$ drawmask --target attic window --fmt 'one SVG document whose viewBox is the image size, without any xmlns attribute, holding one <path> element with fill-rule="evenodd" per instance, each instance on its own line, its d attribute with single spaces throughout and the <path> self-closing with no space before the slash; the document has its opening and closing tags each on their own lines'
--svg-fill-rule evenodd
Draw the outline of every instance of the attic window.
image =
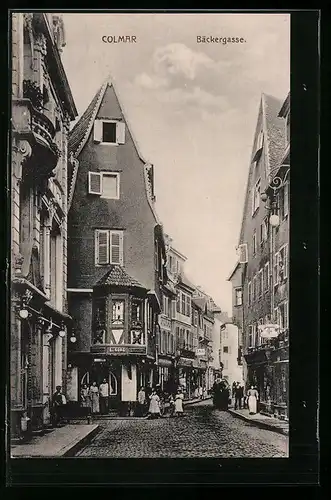
<svg viewBox="0 0 331 500">
<path fill-rule="evenodd" d="M 102 142 L 111 143 L 116 143 L 116 123 L 112 122 L 104 122 L 102 125 Z"/>
<path fill-rule="evenodd" d="M 125 144 L 125 123 L 120 121 L 112 120 L 96 120 L 94 123 L 94 143 L 111 144 Z"/>
</svg>

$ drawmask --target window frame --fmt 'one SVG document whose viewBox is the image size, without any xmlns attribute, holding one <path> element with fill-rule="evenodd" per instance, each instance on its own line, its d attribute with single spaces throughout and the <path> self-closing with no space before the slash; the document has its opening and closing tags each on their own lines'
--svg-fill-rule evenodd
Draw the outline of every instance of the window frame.
<svg viewBox="0 0 331 500">
<path fill-rule="evenodd" d="M 252 283 L 250 280 L 248 283 L 248 305 L 251 305 L 252 303 Z"/>
<path fill-rule="evenodd" d="M 95 119 L 94 122 L 94 127 L 97 125 L 95 125 L 98 121 L 100 124 L 100 140 L 97 140 L 95 136 L 95 131 L 94 134 L 94 142 L 95 142 L 101 145 L 110 146 L 118 146 L 125 143 L 126 128 L 126 124 L 123 120 L 117 119 Z M 108 142 L 103 141 L 103 124 L 105 123 L 112 123 L 116 125 L 115 130 L 115 142 Z M 123 127 L 124 131 L 122 132 L 123 138 L 123 142 L 118 140 L 119 133 L 118 130 L 118 126 L 119 126 Z M 99 127 L 99 125 L 96 126 Z"/>
<path fill-rule="evenodd" d="M 104 199 L 113 199 L 117 200 L 120 199 L 120 172 L 116 171 L 103 171 L 99 172 L 89 171 L 88 174 L 88 194 L 96 195 Z M 105 196 L 103 192 L 103 178 L 105 177 L 116 177 L 116 181 L 117 187 L 116 192 L 116 196 L 114 197 Z M 92 191 L 91 186 L 91 180 L 92 176 L 99 176 L 100 180 L 100 192 Z"/>
<path fill-rule="evenodd" d="M 254 216 L 258 210 L 260 206 L 261 200 L 260 201 L 261 193 L 261 177 L 259 177 L 259 178 L 255 183 L 253 188 L 252 205 L 252 216 Z M 259 188 L 259 190 L 257 193 L 257 188 Z"/>
<path fill-rule="evenodd" d="M 235 287 L 235 306 L 238 307 L 242 306 L 243 304 L 243 292 L 242 287 Z M 241 301 L 239 304 L 238 297 L 238 292 L 240 292 Z"/>
<path fill-rule="evenodd" d="M 256 228 L 253 232 L 252 239 L 252 253 L 254 257 L 257 253 L 257 233 Z"/>
<path fill-rule="evenodd" d="M 124 258 L 124 230 L 100 229 L 95 229 L 95 243 L 94 241 L 95 248 L 95 267 L 103 267 L 109 265 L 118 265 L 123 266 Z M 107 240 L 108 238 L 107 247 L 108 245 L 107 252 L 107 263 L 99 263 L 99 252 L 98 235 L 101 233 L 108 233 Z M 111 238 L 113 234 L 118 234 L 120 243 L 119 246 L 119 262 L 112 262 L 112 255 L 111 248 L 112 250 Z"/>
</svg>

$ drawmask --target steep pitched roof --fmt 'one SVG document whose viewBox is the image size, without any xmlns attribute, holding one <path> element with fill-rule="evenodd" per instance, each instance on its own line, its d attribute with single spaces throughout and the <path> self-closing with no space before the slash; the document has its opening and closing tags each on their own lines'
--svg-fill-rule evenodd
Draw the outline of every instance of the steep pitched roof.
<svg viewBox="0 0 331 500">
<path fill-rule="evenodd" d="M 266 162 L 266 169 L 268 173 L 274 168 L 281 163 L 286 144 L 285 139 L 285 132 L 284 121 L 278 115 L 282 105 L 283 101 L 275 97 L 262 93 L 258 116 L 262 113 L 262 128 L 264 135 L 265 152 Z M 255 139 L 254 141 L 250 161 L 250 165 L 246 187 L 246 191 L 242 222 L 238 244 L 242 243 L 246 217 L 249 212 L 248 205 L 249 192 L 254 168 L 252 164 L 255 151 L 254 152 Z M 254 136 L 255 138 L 257 131 L 256 129 Z"/>
<path fill-rule="evenodd" d="M 130 123 L 117 87 L 115 86 L 113 77 L 108 76 L 93 98 L 86 110 L 73 128 L 69 135 L 69 145 L 68 143 L 69 156 L 73 161 L 71 166 L 69 161 L 68 176 L 68 209 L 70 209 L 74 192 L 79 167 L 79 163 L 75 161 L 84 147 L 90 135 L 95 120 L 108 87 L 113 87 L 114 92 L 122 112 L 123 117 L 134 145 L 137 153 L 140 159 L 144 164 L 144 172 L 145 186 L 148 202 L 157 224 L 161 224 L 155 209 L 150 186 L 150 182 L 148 174 L 149 168 L 151 166 L 150 162 L 146 161 L 141 153 L 138 143 L 133 133 Z"/>
<path fill-rule="evenodd" d="M 97 282 L 95 286 L 112 286 L 137 287 L 145 289 L 146 288 L 142 285 L 135 279 L 128 275 L 124 268 L 119 265 L 112 265 L 102 278 Z"/>
<path fill-rule="evenodd" d="M 200 309 L 204 311 L 206 311 L 205 310 L 207 303 L 207 299 L 206 299 L 202 297 L 193 297 L 192 300 L 193 303 Z"/>
</svg>

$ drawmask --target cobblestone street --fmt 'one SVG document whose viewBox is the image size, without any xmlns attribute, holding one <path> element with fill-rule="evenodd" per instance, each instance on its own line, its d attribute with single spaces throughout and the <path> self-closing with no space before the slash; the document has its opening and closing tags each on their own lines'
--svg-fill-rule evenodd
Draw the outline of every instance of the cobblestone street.
<svg viewBox="0 0 331 500">
<path fill-rule="evenodd" d="M 246 457 L 250 458 L 259 457 L 288 457 L 288 437 L 268 430 L 260 429 L 235 417 L 228 413 L 214 410 L 212 404 L 208 401 L 185 407 L 185 416 L 181 418 L 164 418 L 156 420 L 107 420 L 96 422 L 101 425 L 102 429 L 88 446 L 87 446 L 76 455 L 83 457 L 136 458 L 200 458 L 210 457 L 214 458 L 231 457 L 237 458 Z"/>
</svg>

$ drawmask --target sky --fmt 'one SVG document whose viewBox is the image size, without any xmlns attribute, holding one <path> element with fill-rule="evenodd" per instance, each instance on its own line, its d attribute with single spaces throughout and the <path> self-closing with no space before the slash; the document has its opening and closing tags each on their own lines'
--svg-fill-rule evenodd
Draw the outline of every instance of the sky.
<svg viewBox="0 0 331 500">
<path fill-rule="evenodd" d="M 154 165 L 156 204 L 156 210 L 166 233 L 172 237 L 174 246 L 187 257 L 185 268 L 187 276 L 214 298 L 220 307 L 231 315 L 232 309 L 231 286 L 227 279 L 237 260 L 236 249 L 238 242 L 253 138 L 262 91 L 284 100 L 290 88 L 290 14 L 227 13 L 209 14 L 147 14 L 63 13 L 66 41 L 62 56 L 63 63 L 79 115 L 82 114 L 107 76 L 111 73 L 143 156 Z M 197 43 L 197 36 L 211 36 L 218 37 L 242 37 L 246 42 L 237 44 L 209 43 Z M 111 36 L 136 35 L 136 43 L 103 43 L 102 35 Z"/>
</svg>

